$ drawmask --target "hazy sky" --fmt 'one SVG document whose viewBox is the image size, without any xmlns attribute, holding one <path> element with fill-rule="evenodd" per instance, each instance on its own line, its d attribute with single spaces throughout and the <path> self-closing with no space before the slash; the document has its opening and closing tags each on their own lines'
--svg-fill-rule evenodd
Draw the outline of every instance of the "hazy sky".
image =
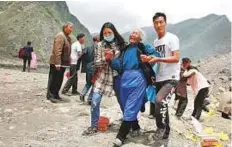
<svg viewBox="0 0 232 147">
<path fill-rule="evenodd" d="M 67 1 L 68 6 L 71 13 L 75 15 L 81 22 L 83 24 L 88 28 L 91 33 L 97 32 L 101 29 L 102 25 L 106 22 L 112 22 L 121 33 L 135 28 L 147 26 L 152 26 L 152 18 L 156 11 L 166 12 L 168 23 L 176 23 L 186 19 L 193 18 L 198 18 L 203 17 L 211 13 L 222 15 L 225 14 L 232 21 L 232 0 L 158 0 L 97 0 L 77 0 L 75 1 Z"/>
</svg>

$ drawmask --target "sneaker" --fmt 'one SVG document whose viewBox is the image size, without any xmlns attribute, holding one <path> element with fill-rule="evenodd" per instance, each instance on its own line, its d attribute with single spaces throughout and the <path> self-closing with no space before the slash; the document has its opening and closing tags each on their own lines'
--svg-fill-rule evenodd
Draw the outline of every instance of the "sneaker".
<svg viewBox="0 0 232 147">
<path fill-rule="evenodd" d="M 70 94 L 74 95 L 79 95 L 81 94 L 77 91 L 75 91 Z"/>
<path fill-rule="evenodd" d="M 80 100 L 81 102 L 85 102 L 84 96 L 80 96 Z"/>
<path fill-rule="evenodd" d="M 122 146 L 123 142 L 118 138 L 117 137 L 113 143 L 115 147 L 119 147 Z"/>
<path fill-rule="evenodd" d="M 148 118 L 150 119 L 154 119 L 156 117 L 153 115 L 149 115 Z"/>
<path fill-rule="evenodd" d="M 90 127 L 81 134 L 84 136 L 90 136 L 96 134 L 98 131 L 97 127 Z"/>
<path fill-rule="evenodd" d="M 166 129 L 164 129 L 158 128 L 152 136 L 152 140 L 158 140 L 167 139 L 169 137 L 169 133 L 166 132 Z"/>
<path fill-rule="evenodd" d="M 64 90 L 61 92 L 61 93 L 65 95 L 69 92 Z"/>
</svg>

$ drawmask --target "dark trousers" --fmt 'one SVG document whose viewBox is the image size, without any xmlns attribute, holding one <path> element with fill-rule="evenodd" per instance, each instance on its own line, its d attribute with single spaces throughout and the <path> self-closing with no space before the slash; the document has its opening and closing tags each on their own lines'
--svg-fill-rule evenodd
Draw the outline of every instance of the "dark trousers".
<svg viewBox="0 0 232 147">
<path fill-rule="evenodd" d="M 67 81 L 63 89 L 63 92 L 68 92 L 71 87 L 72 87 L 72 91 L 73 93 L 77 92 L 77 82 L 78 78 L 77 74 L 76 65 L 71 65 L 70 68 L 70 77 Z"/>
<path fill-rule="evenodd" d="M 209 88 L 207 87 L 208 88 L 204 88 L 199 91 L 194 101 L 194 109 L 192 115 L 194 117 L 199 120 L 201 115 L 202 110 L 204 105 L 203 106 L 205 98 L 207 97 L 209 92 Z"/>
<path fill-rule="evenodd" d="M 140 128 L 140 127 L 137 120 L 133 121 L 123 121 L 120 127 L 118 134 L 117 133 L 117 138 L 121 140 L 123 142 L 126 138 L 126 137 L 129 133 L 132 128 L 133 131 L 141 129 Z"/>
<path fill-rule="evenodd" d="M 60 70 L 57 70 L 55 66 L 55 65 L 50 64 L 50 68 L 48 82 L 47 98 L 48 99 L 52 97 L 55 98 L 59 98 L 59 91 L 61 87 L 63 80 L 65 69 L 64 67 L 60 67 Z"/>
<path fill-rule="evenodd" d="M 23 71 L 27 70 L 26 69 L 26 64 L 28 61 L 28 71 L 30 71 L 31 58 L 29 57 L 24 57 L 23 60 Z"/>
<path fill-rule="evenodd" d="M 151 102 L 150 103 L 150 115 L 153 115 L 155 118 L 155 104 Z"/>
<path fill-rule="evenodd" d="M 176 116 L 180 117 L 181 116 L 182 116 L 187 106 L 188 102 L 188 101 L 187 97 L 184 97 L 176 95 L 176 100 L 179 100 L 178 105 L 176 112 Z"/>
<path fill-rule="evenodd" d="M 162 129 L 166 129 L 166 134 L 169 134 L 170 131 L 169 120 L 168 104 L 171 99 L 172 95 L 174 92 L 175 88 L 177 84 L 177 81 L 173 80 L 166 80 L 168 81 L 158 82 L 156 83 L 157 93 L 156 101 L 155 106 L 155 110 L 156 122 L 157 128 Z"/>
</svg>

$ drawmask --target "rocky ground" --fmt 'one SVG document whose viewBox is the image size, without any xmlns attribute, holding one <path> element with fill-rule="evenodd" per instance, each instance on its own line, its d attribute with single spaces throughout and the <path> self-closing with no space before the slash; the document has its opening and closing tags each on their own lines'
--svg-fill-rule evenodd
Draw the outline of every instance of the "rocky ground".
<svg viewBox="0 0 232 147">
<path fill-rule="evenodd" d="M 90 125 L 90 110 L 89 106 L 80 102 L 78 96 L 62 96 L 70 100 L 68 103 L 54 104 L 46 100 L 45 96 L 48 76 L 46 70 L 31 71 L 31 73 L 23 72 L 19 69 L 16 68 L 12 69 L 0 68 L 0 146 L 7 147 L 112 147 L 112 141 L 114 140 L 120 124 L 119 120 L 122 116 L 115 98 L 104 97 L 101 106 L 101 115 L 110 118 L 110 127 L 108 131 L 103 133 L 98 133 L 97 135 L 89 137 L 85 137 L 80 134 Z M 151 132 L 155 130 L 155 120 L 148 119 L 149 105 L 147 105 L 146 112 L 139 115 L 140 124 L 145 133 L 144 136 L 133 138 L 129 137 L 124 147 L 142 147 L 151 146 L 158 147 L 162 146 L 177 147 L 195 147 L 197 146 L 192 136 L 192 133 L 194 129 L 189 118 L 192 111 L 193 103 L 193 97 L 190 90 L 188 107 L 182 119 L 178 120 L 174 115 L 175 111 L 171 105 L 170 108 L 170 122 L 172 130 L 169 140 L 167 140 L 160 142 L 152 142 L 147 139 Z M 213 128 L 215 132 L 223 132 L 227 134 L 231 137 L 231 120 L 227 120 L 220 117 L 220 113 L 216 112 L 216 107 L 220 98 L 220 94 L 227 90 L 231 79 L 230 74 L 228 77 L 228 70 L 224 70 L 231 66 L 229 55 L 224 55 L 216 60 L 211 59 L 210 62 L 206 61 L 202 61 L 199 68 L 210 80 L 214 80 L 214 90 L 210 99 L 211 103 L 210 108 L 215 111 L 215 114 L 209 115 L 203 112 L 202 119 L 203 117 L 202 123 L 204 127 L 209 127 Z M 79 78 L 80 80 L 78 86 L 79 91 L 82 89 L 85 83 L 85 78 L 83 74 L 79 74 Z M 225 147 L 231 141 L 223 141 Z M 223 83 L 222 76 L 226 81 L 228 82 Z"/>
</svg>

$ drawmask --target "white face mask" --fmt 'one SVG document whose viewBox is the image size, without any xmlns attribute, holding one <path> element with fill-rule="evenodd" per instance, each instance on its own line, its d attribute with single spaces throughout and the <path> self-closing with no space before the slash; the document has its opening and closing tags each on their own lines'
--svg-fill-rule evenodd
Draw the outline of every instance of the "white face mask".
<svg viewBox="0 0 232 147">
<path fill-rule="evenodd" d="M 108 41 L 109 42 L 113 41 L 114 37 L 114 34 L 111 35 L 106 37 L 104 35 L 104 40 Z"/>
</svg>

